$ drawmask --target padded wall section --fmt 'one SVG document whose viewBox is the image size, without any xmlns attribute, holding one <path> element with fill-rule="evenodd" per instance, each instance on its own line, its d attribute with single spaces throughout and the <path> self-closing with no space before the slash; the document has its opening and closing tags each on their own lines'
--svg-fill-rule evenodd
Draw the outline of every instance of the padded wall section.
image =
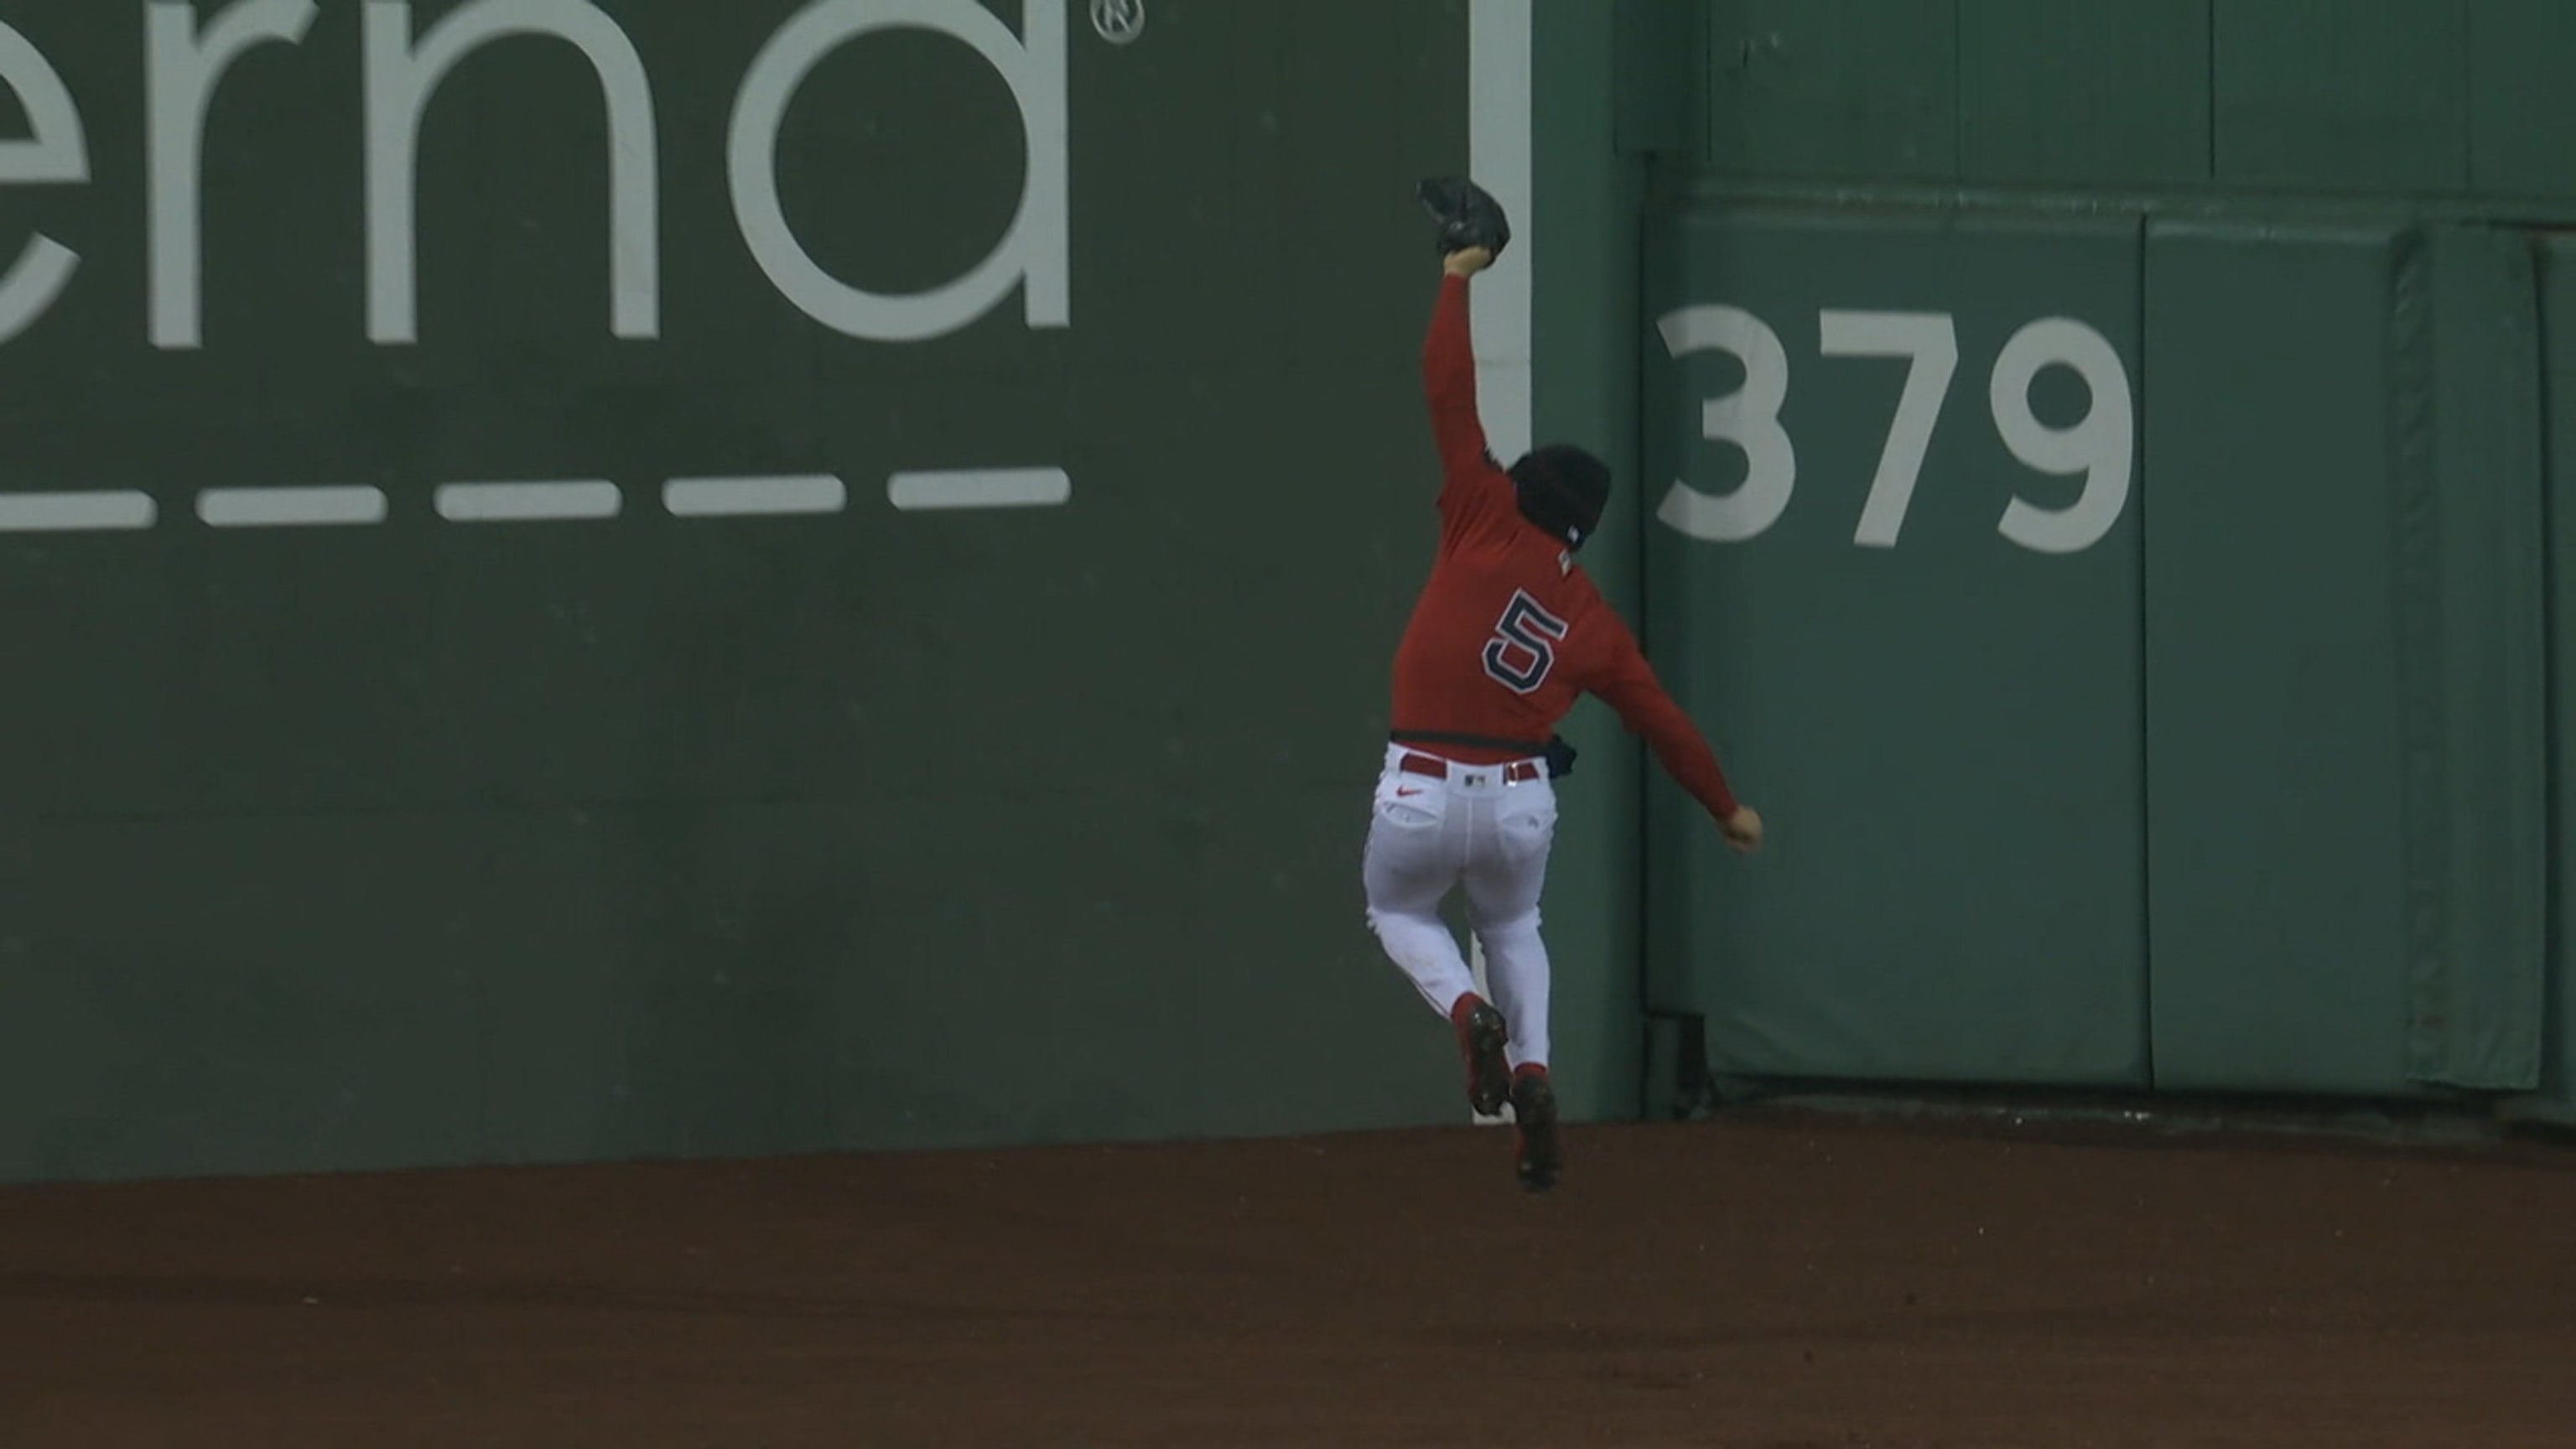
<svg viewBox="0 0 2576 1449">
<path fill-rule="evenodd" d="M 2576 1126 L 2576 934 L 2567 929 L 2571 907 L 2576 907 L 2576 849 L 2569 848 L 2569 821 L 2576 821 L 2576 729 L 2570 726 L 2571 701 L 2576 701 L 2576 235 L 2548 236 L 2540 245 L 2547 417 L 2549 632 L 2551 672 L 2549 749 L 2551 842 L 2549 986 L 2544 1021 L 2546 1040 L 2539 1092 L 2520 1109 L 2541 1118 Z"/>
<path fill-rule="evenodd" d="M 2112 1083 L 2144 1081 L 2137 229 L 2128 219 L 1705 207 L 1660 220 L 1649 237 L 1647 384 L 1647 647 L 1774 835 L 1763 856 L 1739 861 L 1689 799 L 1658 775 L 1649 784 L 1650 1005 L 1705 1012 L 1714 1066 L 1734 1073 Z"/>
<path fill-rule="evenodd" d="M 2158 484 L 2147 511 L 2149 873 L 2156 1078 L 2161 1087 L 2408 1095 L 2430 1085 L 2516 1086 L 2535 1071 L 2539 932 L 2537 474 L 2529 438 L 2536 399 L 2528 263 L 2492 236 L 2426 239 L 2396 227 L 2248 223 L 2159 224 L 2148 244 L 2149 451 Z"/>
</svg>

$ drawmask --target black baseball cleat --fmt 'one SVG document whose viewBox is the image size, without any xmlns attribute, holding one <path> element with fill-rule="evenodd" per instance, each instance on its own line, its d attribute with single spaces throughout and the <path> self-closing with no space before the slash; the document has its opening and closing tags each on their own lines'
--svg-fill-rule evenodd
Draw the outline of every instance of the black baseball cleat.
<svg viewBox="0 0 2576 1449">
<path fill-rule="evenodd" d="M 1458 1032 L 1461 1053 L 1467 1071 L 1467 1091 L 1470 1104 L 1478 1114 L 1489 1117 L 1498 1114 L 1510 1094 L 1510 1075 L 1505 1053 L 1508 1029 L 1504 1018 L 1495 1007 L 1472 994 L 1462 999 L 1453 1018 Z"/>
<path fill-rule="evenodd" d="M 1524 1067 L 1512 1082 L 1511 1098 L 1514 1109 L 1519 1181 L 1524 1188 L 1535 1193 L 1552 1187 L 1560 1176 L 1562 1161 L 1557 1106 L 1550 1081 L 1544 1067 Z"/>
</svg>

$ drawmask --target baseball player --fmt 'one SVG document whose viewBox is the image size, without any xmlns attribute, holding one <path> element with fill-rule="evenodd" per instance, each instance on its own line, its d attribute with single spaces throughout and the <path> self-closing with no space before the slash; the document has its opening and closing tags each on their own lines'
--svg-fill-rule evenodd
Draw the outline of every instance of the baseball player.
<svg viewBox="0 0 2576 1449">
<path fill-rule="evenodd" d="M 1394 658 L 1391 730 L 1363 855 L 1368 922 L 1390 958 L 1456 1030 L 1472 1108 L 1487 1116 L 1513 1104 L 1518 1180 L 1532 1192 L 1554 1185 L 1563 1156 L 1548 1062 L 1549 959 L 1540 932 L 1540 899 L 1558 814 L 1552 779 L 1573 764 L 1554 728 L 1583 692 L 1604 700 L 1715 819 L 1732 849 L 1748 854 L 1762 843 L 1762 819 L 1736 800 L 1712 750 L 1659 683 L 1628 629 L 1573 560 L 1599 522 L 1611 483 L 1608 467 L 1584 450 L 1561 444 L 1538 447 L 1505 470 L 1491 456 L 1478 412 L 1467 288 L 1509 239 L 1497 206 L 1467 182 L 1424 200 L 1445 219 L 1443 272 L 1420 363 L 1443 478 L 1436 502 L 1442 524 L 1436 559 Z M 1438 914 L 1442 899 L 1463 884 L 1469 922 L 1485 952 L 1494 1001 L 1483 1000 L 1457 943 Z"/>
</svg>

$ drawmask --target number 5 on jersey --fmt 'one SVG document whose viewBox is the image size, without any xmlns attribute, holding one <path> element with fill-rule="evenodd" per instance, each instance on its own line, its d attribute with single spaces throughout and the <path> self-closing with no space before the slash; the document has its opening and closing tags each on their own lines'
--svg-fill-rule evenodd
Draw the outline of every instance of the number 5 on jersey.
<svg viewBox="0 0 2576 1449">
<path fill-rule="evenodd" d="M 1555 660 L 1553 645 L 1566 639 L 1571 626 L 1551 614 L 1525 591 L 1516 590 L 1497 624 L 1495 636 L 1486 645 L 1482 656 L 1485 673 L 1516 693 L 1526 695 L 1539 688 L 1553 668 Z"/>
</svg>

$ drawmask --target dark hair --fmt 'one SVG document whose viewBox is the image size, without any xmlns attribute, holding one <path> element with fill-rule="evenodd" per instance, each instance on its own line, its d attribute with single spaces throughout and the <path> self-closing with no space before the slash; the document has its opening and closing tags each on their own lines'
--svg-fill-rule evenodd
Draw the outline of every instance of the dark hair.
<svg viewBox="0 0 2576 1449">
<path fill-rule="evenodd" d="M 1610 491 L 1612 477 L 1608 466 L 1589 452 L 1569 444 L 1546 444 L 1530 451 L 1507 470 L 1515 486 L 1519 511 L 1527 521 L 1573 548 L 1580 548 L 1597 528 Z"/>
</svg>

